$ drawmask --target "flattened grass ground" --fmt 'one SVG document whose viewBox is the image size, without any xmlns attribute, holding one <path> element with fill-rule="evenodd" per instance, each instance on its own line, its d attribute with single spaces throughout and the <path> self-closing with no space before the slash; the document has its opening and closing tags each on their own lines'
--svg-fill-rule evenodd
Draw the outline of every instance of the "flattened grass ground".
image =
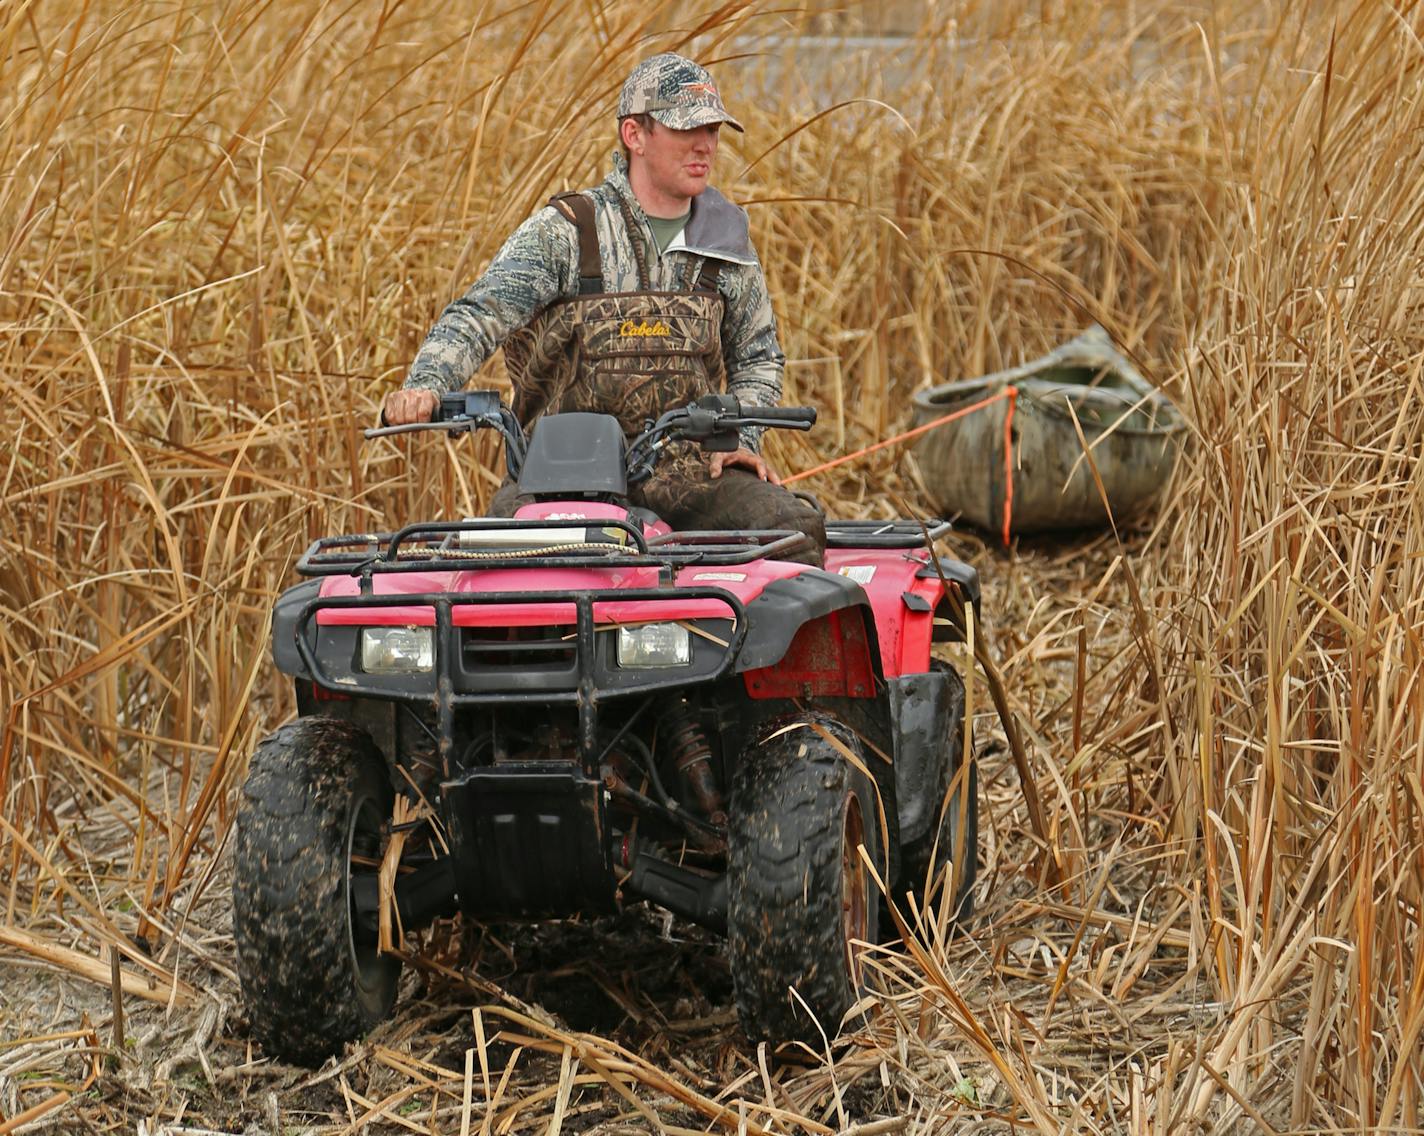
<svg viewBox="0 0 1424 1136">
<path fill-rule="evenodd" d="M 0 1129 L 420 1131 L 943 1131 L 954 1126 L 1103 1132 L 1409 1130 L 1420 1127 L 1424 753 L 1420 699 L 1421 438 L 1421 15 L 1417 6 L 981 4 L 926 8 L 920 32 L 892 58 L 787 37 L 874 28 L 873 13 L 779 12 L 752 6 L 489 3 L 461 19 L 428 4 L 153 3 L 0 10 L 0 378 L 8 410 L 0 456 L 0 859 Z M 606 926 L 484 933 L 475 971 L 418 975 L 400 1015 L 338 1065 L 314 1074 L 272 1067 L 248 1049 L 229 964 L 225 868 L 233 792 L 253 741 L 291 709 L 265 657 L 266 610 L 311 536 L 481 508 L 494 477 L 438 447 L 362 446 L 358 437 L 434 317 L 521 217 L 555 190 L 601 176 L 616 86 L 636 56 L 690 43 L 717 68 L 748 135 L 725 141 L 719 182 L 749 207 L 790 356 L 788 400 L 822 407 L 823 430 L 773 444 L 782 467 L 799 470 L 894 432 L 917 386 L 1020 362 L 1097 319 L 1180 401 L 1194 428 L 1191 448 L 1152 530 L 996 552 L 961 534 L 949 546 L 981 567 L 992 634 L 1049 821 L 1046 848 L 1031 839 L 1020 785 L 990 716 L 982 717 L 985 868 L 977 935 L 945 942 L 931 926 L 879 961 L 884 989 L 843 1045 L 807 1065 L 782 1065 L 738 1039 L 716 950 L 637 912 Z M 813 485 L 842 516 L 892 515 L 922 500 L 904 456 L 886 452 Z M 123 1046 L 107 988 L 113 946 L 124 949 Z M 467 955 L 435 945 L 427 957 L 452 969 Z"/>
</svg>

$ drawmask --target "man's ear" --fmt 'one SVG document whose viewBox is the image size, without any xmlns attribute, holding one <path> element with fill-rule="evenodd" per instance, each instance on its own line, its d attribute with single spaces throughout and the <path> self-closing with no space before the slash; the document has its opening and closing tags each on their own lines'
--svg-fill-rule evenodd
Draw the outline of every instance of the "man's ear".
<svg viewBox="0 0 1424 1136">
<path fill-rule="evenodd" d="M 630 153 L 638 153 L 643 144 L 643 129 L 635 117 L 630 116 L 621 120 L 619 126 L 620 139 Z"/>
</svg>

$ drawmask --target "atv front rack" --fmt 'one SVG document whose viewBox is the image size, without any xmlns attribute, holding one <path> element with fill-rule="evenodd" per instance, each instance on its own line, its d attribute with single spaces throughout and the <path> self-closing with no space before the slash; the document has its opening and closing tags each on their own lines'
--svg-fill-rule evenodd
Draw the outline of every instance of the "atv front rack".
<svg viewBox="0 0 1424 1136">
<path fill-rule="evenodd" d="M 475 570 L 488 568 L 653 567 L 667 570 L 685 565 L 735 565 L 802 552 L 811 543 L 805 534 L 791 530 L 715 531 L 675 532 L 648 539 L 639 527 L 625 520 L 592 518 L 519 520 L 499 518 L 483 518 L 454 522 L 433 522 L 410 525 L 394 533 L 355 534 L 317 539 L 300 559 L 295 569 L 303 576 L 351 575 L 362 578 L 364 590 L 373 574 Z"/>
</svg>

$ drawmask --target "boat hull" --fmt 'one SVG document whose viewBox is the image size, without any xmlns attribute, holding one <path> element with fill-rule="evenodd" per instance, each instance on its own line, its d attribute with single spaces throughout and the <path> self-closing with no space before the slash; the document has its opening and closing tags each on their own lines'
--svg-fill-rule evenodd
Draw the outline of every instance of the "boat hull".
<svg viewBox="0 0 1424 1136">
<path fill-rule="evenodd" d="M 914 451 L 934 508 L 947 517 L 957 517 L 996 534 L 1011 535 L 1118 524 L 1152 505 L 1169 479 L 1179 451 L 1185 423 L 1171 402 L 1143 379 L 1100 333 L 1082 336 L 1041 359 L 1007 372 L 941 385 L 914 396 L 917 427 L 1014 388 L 1015 398 L 1002 397 L 922 435 Z"/>
</svg>

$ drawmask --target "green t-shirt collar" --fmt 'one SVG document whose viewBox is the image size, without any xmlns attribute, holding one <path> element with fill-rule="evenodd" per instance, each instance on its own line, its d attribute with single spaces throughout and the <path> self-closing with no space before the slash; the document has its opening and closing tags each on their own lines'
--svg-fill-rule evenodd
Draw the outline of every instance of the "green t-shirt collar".
<svg viewBox="0 0 1424 1136">
<path fill-rule="evenodd" d="M 680 217 L 670 219 L 660 218 L 645 214 L 655 239 L 660 254 L 665 253 L 672 242 L 685 228 L 691 216 L 691 207 Z"/>
</svg>

